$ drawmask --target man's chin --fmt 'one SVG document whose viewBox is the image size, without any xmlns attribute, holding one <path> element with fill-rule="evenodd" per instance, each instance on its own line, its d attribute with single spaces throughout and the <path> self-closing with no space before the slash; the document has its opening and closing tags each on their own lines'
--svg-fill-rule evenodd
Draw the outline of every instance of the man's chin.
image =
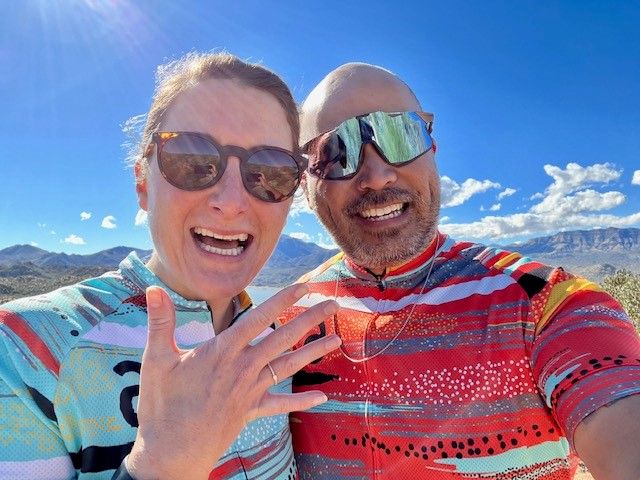
<svg viewBox="0 0 640 480">
<path fill-rule="evenodd" d="M 337 243 L 349 258 L 359 265 L 373 271 L 383 271 L 391 266 L 404 264 L 417 256 L 426 249 L 434 235 L 424 232 L 415 232 L 411 235 L 407 235 L 406 229 L 390 229 L 385 231 L 371 232 L 363 232 L 352 230 L 346 235 L 339 238 L 334 235 Z"/>
</svg>

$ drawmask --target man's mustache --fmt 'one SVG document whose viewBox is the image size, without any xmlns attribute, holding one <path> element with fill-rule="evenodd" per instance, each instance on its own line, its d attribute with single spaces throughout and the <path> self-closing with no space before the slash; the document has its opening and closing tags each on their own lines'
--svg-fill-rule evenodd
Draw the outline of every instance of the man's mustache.
<svg viewBox="0 0 640 480">
<path fill-rule="evenodd" d="M 415 195 L 409 191 L 399 188 L 391 187 L 378 191 L 367 191 L 347 205 L 344 210 L 347 215 L 356 215 L 366 209 L 374 208 L 392 203 L 403 203 L 415 201 Z"/>
</svg>

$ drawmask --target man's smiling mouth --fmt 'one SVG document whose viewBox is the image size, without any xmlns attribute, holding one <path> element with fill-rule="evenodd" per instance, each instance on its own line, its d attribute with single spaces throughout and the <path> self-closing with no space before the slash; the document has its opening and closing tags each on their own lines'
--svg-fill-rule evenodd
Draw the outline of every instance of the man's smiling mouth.
<svg viewBox="0 0 640 480">
<path fill-rule="evenodd" d="M 372 221 L 380 221 L 389 219 L 394 218 L 402 214 L 405 209 L 406 209 L 407 205 L 406 203 L 397 203 L 382 207 L 370 208 L 360 212 L 359 216 L 365 219 Z"/>
</svg>

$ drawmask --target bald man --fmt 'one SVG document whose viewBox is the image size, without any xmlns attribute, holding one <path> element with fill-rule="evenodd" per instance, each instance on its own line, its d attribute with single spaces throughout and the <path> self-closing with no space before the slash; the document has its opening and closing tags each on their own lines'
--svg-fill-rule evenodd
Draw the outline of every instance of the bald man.
<svg viewBox="0 0 640 480">
<path fill-rule="evenodd" d="M 545 480 L 572 479 L 580 455 L 597 480 L 640 479 L 640 458 L 637 445 L 640 425 L 640 341 L 629 319 L 618 303 L 593 283 L 513 253 L 453 239 L 438 231 L 440 189 L 432 133 L 433 115 L 425 112 L 409 87 L 390 71 L 367 64 L 347 64 L 330 73 L 309 95 L 302 107 L 302 145 L 310 160 L 304 186 L 310 205 L 344 251 L 303 278 L 312 293 L 287 312 L 283 322 L 322 299 L 336 299 L 342 310 L 297 345 L 336 332 L 342 339 L 341 351 L 332 352 L 294 376 L 294 389 L 299 392 L 320 389 L 330 398 L 325 405 L 290 416 L 300 478 L 358 478 L 458 480 L 473 478 Z"/>
</svg>

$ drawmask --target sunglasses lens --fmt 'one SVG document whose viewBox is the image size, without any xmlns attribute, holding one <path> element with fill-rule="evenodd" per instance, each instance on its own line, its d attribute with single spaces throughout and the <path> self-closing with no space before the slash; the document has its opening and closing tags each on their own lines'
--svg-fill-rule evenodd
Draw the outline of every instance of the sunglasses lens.
<svg viewBox="0 0 640 480">
<path fill-rule="evenodd" d="M 245 187 L 255 197 L 268 202 L 280 202 L 290 197 L 295 191 L 299 184 L 300 172 L 298 165 L 294 158 L 286 152 L 274 149 L 265 148 L 253 153 L 246 162 L 242 162 L 242 176 Z"/>
<path fill-rule="evenodd" d="M 175 136 L 165 141 L 159 159 L 159 167 L 164 176 L 172 185 L 185 190 L 196 190 L 206 188 L 214 183 L 222 173 L 220 153 L 216 147 L 205 138 L 196 135 L 183 133 Z"/>
<path fill-rule="evenodd" d="M 337 129 L 320 137 L 313 147 L 314 152 L 310 157 L 309 169 L 315 175 L 324 179 L 337 179 L 346 178 L 352 175 L 357 171 L 362 143 L 360 137 L 359 122 L 355 119 L 349 119 L 341 124 Z"/>
<path fill-rule="evenodd" d="M 381 112 L 374 112 L 361 120 L 368 123 L 371 127 L 373 136 L 372 138 L 390 163 L 398 165 L 412 161 L 432 148 L 432 140 L 427 129 L 427 123 L 415 112 L 407 112 L 392 114 Z"/>
</svg>

